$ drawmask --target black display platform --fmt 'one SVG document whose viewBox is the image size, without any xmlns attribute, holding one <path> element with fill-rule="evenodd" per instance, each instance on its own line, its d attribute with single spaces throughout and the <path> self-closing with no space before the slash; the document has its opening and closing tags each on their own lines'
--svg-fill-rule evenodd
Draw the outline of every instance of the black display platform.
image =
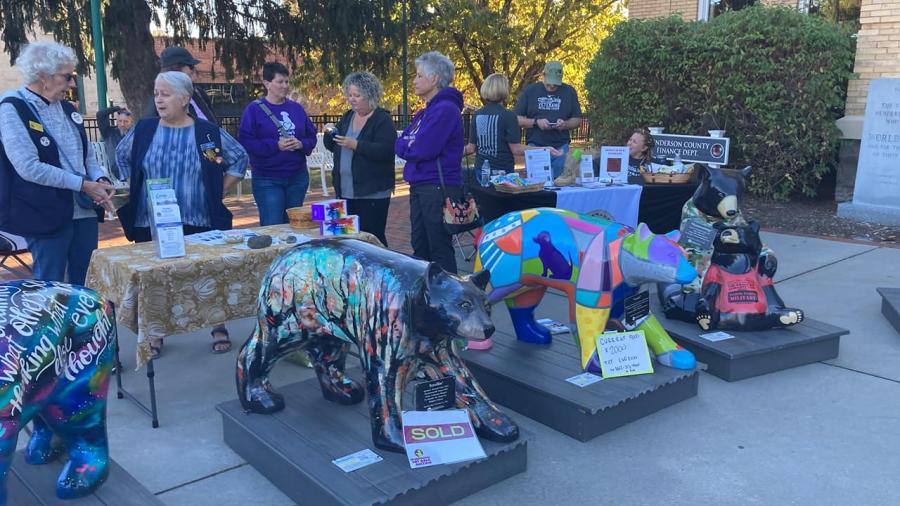
<svg viewBox="0 0 900 506">
<path fill-rule="evenodd" d="M 517 441 L 510 443 L 497 443 L 481 439 L 487 459 L 411 470 L 405 455 L 375 448 L 372 442 L 368 410 L 365 402 L 352 406 L 341 406 L 323 399 L 317 380 L 314 378 L 277 389 L 285 396 L 286 409 L 271 415 L 245 414 L 237 400 L 220 404 L 217 408 L 223 416 L 224 441 L 236 452 L 291 499 L 302 505 L 425 504 L 446 504 L 460 499 L 526 470 L 527 444 L 530 434 L 522 433 Z M 346 474 L 331 461 L 367 448 L 384 458 L 380 462 Z"/>
<path fill-rule="evenodd" d="M 899 334 L 900 332 L 900 288 L 883 288 L 876 288 L 882 299 L 882 313 L 888 321 Z"/>
<path fill-rule="evenodd" d="M 110 459 L 110 474 L 105 483 L 98 488 L 92 495 L 74 500 L 62 500 L 56 497 L 55 492 L 57 479 L 65 461 L 60 460 L 44 465 L 35 466 L 25 463 L 23 452 L 19 451 L 15 456 L 12 466 L 7 478 L 8 505 L 13 506 L 146 506 L 160 505 L 164 504 L 138 482 L 114 461 Z"/>
<path fill-rule="evenodd" d="M 802 323 L 785 328 L 754 332 L 728 331 L 734 338 L 713 342 L 698 336 L 707 333 L 695 325 L 673 320 L 663 320 L 663 325 L 675 341 L 694 353 L 698 361 L 707 364 L 707 372 L 728 381 L 735 381 L 838 357 L 840 337 L 850 331 L 816 320 L 806 319 Z"/>
<path fill-rule="evenodd" d="M 681 401 L 697 395 L 699 370 L 683 371 L 662 366 L 654 361 L 655 374 L 608 379 L 583 387 L 567 383 L 566 379 L 582 373 L 578 351 L 572 337 L 567 334 L 555 335 L 551 345 L 537 345 L 521 342 L 509 334 L 498 332 L 492 336 L 493 347 L 488 351 L 465 350 L 463 358 L 491 399 L 571 437 L 583 442 Z"/>
</svg>

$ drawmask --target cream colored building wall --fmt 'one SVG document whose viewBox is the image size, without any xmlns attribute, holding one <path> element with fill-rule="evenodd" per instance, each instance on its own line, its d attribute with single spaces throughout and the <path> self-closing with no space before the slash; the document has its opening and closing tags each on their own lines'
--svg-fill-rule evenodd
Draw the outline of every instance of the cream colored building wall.
<svg viewBox="0 0 900 506">
<path fill-rule="evenodd" d="M 636 19 L 642 19 L 666 16 L 676 13 L 680 13 L 683 19 L 687 21 L 697 20 L 698 4 L 698 0 L 631 0 L 628 4 L 628 12 L 629 18 Z"/>
<path fill-rule="evenodd" d="M 21 75 L 17 69 L 10 65 L 9 56 L 6 52 L 0 55 L 0 91 L 18 88 L 24 83 Z M 84 78 L 84 82 L 85 106 L 88 116 L 93 116 L 100 107 L 98 103 L 96 83 L 95 76 Z M 107 71 L 107 100 L 112 100 L 116 104 L 126 104 L 117 81 L 113 80 Z M 52 37 L 45 35 L 39 35 L 35 40 L 52 40 Z"/>
<path fill-rule="evenodd" d="M 858 79 L 851 80 L 848 86 L 847 104 L 845 114 L 848 116 L 863 115 L 865 110 L 869 80 L 885 77 L 900 77 L 900 0 L 862 0 L 860 15 L 860 30 L 858 34 L 854 71 L 858 75 Z"/>
</svg>

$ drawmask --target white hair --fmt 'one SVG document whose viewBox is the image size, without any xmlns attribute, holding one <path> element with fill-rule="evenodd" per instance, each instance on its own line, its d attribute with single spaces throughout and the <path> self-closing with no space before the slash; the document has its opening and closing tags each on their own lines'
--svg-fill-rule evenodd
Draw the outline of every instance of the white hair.
<svg viewBox="0 0 900 506">
<path fill-rule="evenodd" d="M 426 77 L 438 76 L 437 86 L 439 88 L 445 88 L 453 81 L 455 66 L 451 60 L 440 52 L 432 51 L 422 55 L 415 59 L 415 65 L 420 68 Z"/>
<path fill-rule="evenodd" d="M 181 71 L 166 71 L 158 74 L 155 80 L 155 84 L 158 84 L 161 80 L 167 83 L 172 87 L 175 94 L 184 97 L 191 98 L 193 94 L 193 84 L 191 78 Z"/>
<path fill-rule="evenodd" d="M 73 65 L 77 64 L 75 53 L 71 48 L 55 42 L 47 41 L 40 41 L 26 45 L 16 60 L 15 65 L 24 78 L 27 86 L 37 81 L 42 77 L 48 77 L 57 72 L 64 66 L 68 64 Z"/>
</svg>

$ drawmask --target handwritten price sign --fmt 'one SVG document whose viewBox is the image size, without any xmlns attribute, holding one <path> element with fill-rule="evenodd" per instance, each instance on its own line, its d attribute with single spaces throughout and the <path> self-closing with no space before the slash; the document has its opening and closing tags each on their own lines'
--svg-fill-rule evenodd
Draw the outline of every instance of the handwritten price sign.
<svg viewBox="0 0 900 506">
<path fill-rule="evenodd" d="M 597 336 L 597 348 L 599 356 L 602 374 L 603 378 L 609 378 L 645 374 L 650 374 L 654 372 L 650 357 L 649 351 L 643 330 L 627 332 L 607 333 Z"/>
</svg>

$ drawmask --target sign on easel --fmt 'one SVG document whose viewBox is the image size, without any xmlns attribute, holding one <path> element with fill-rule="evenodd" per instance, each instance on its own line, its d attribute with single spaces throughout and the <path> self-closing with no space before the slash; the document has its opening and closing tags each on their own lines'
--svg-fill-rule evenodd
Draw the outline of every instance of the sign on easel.
<svg viewBox="0 0 900 506">
<path fill-rule="evenodd" d="M 643 329 L 636 331 L 604 333 L 597 337 L 597 350 L 603 378 L 609 378 L 645 374 L 650 374 L 654 372 L 648 347 Z"/>
<path fill-rule="evenodd" d="M 535 180 L 540 179 L 546 181 L 548 185 L 553 185 L 551 163 L 551 156 L 549 148 L 530 148 L 525 150 L 524 154 L 525 158 L 526 176 L 529 180 Z"/>
<path fill-rule="evenodd" d="M 443 410 L 441 411 L 406 411 L 402 413 L 403 433 L 406 452 L 411 469 L 442 464 L 448 464 L 482 458 L 486 456 L 472 426 L 467 410 Z"/>
</svg>

